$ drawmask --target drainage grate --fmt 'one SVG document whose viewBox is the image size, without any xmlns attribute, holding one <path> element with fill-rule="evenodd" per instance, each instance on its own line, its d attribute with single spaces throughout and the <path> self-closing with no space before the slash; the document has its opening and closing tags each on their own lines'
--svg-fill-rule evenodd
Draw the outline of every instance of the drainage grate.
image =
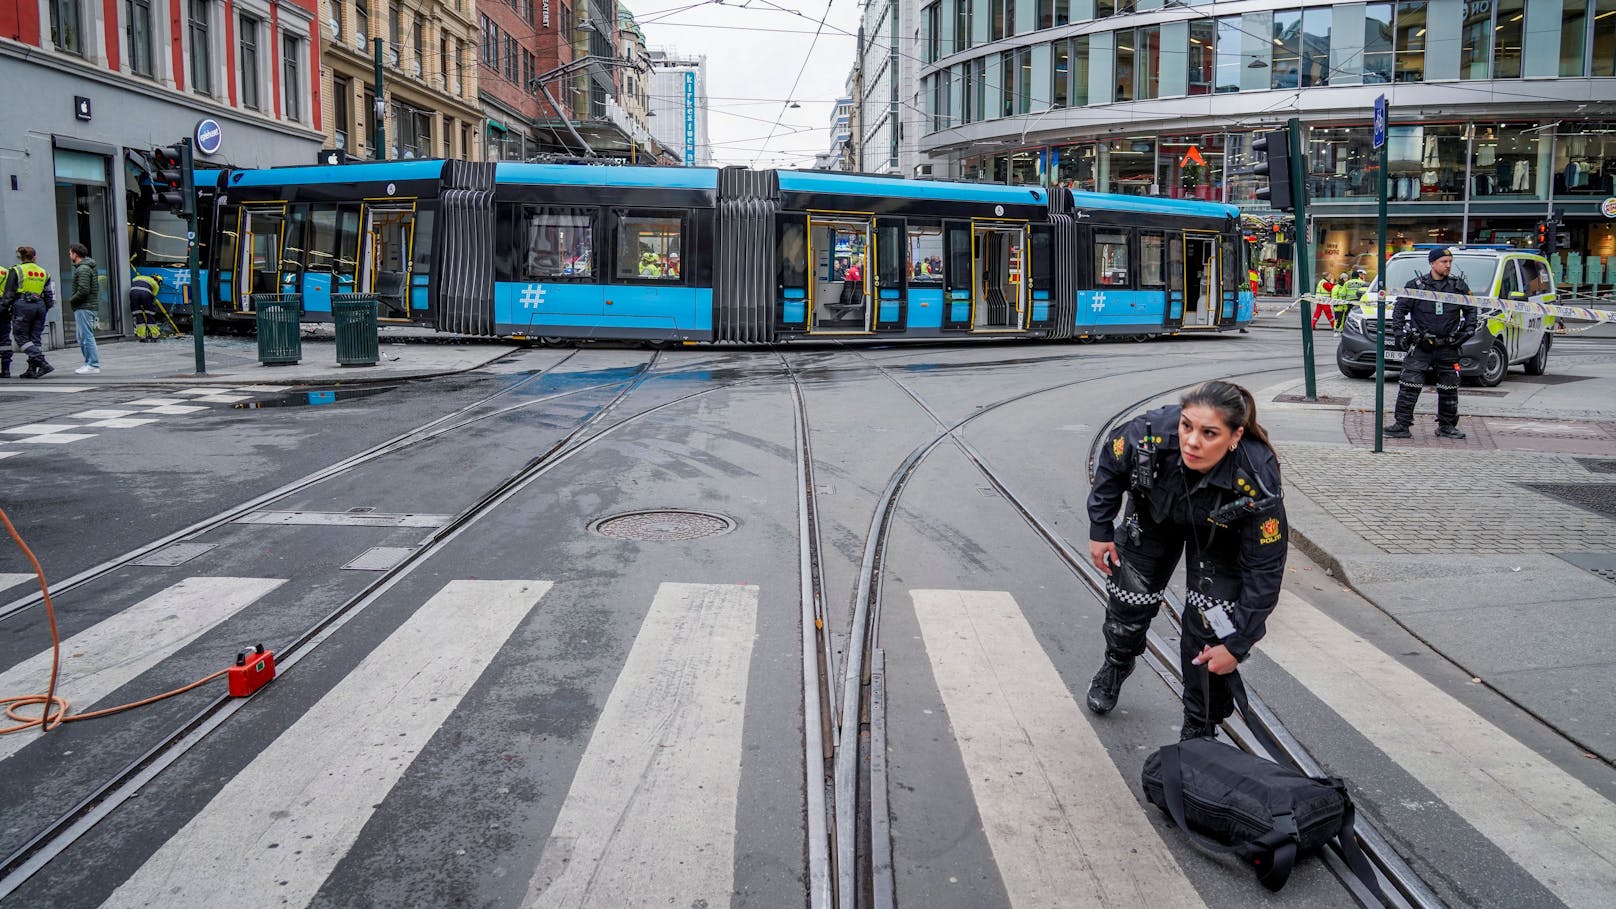
<svg viewBox="0 0 1616 909">
<path fill-rule="evenodd" d="M 1616 474 L 1616 460 L 1593 458 L 1576 458 L 1578 462 L 1589 471 L 1595 473 Z"/>
<path fill-rule="evenodd" d="M 708 513 L 678 510 L 656 510 L 627 513 L 599 519 L 590 526 L 591 530 L 600 535 L 616 539 L 643 542 L 676 542 L 727 533 L 736 526 L 735 522 L 725 517 Z"/>
<path fill-rule="evenodd" d="M 1588 571 L 1608 581 L 1616 583 L 1616 553 L 1584 552 L 1577 553 L 1555 553 L 1559 558 Z"/>
<path fill-rule="evenodd" d="M 1520 485 L 1610 519 L 1616 520 L 1616 484 L 1600 483 L 1561 484 L 1557 483 L 1533 483 Z"/>
<path fill-rule="evenodd" d="M 342 566 L 343 570 L 378 571 L 385 571 L 395 567 L 417 551 L 417 547 L 374 547 Z"/>
</svg>

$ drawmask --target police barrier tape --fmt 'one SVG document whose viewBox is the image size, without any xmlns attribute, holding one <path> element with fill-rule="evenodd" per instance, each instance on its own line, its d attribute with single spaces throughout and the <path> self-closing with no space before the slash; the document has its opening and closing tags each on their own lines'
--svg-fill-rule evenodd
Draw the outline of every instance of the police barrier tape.
<svg viewBox="0 0 1616 909">
<path fill-rule="evenodd" d="M 1418 299 L 1425 299 L 1453 305 L 1540 315 L 1550 319 L 1572 319 L 1590 323 L 1576 328 L 1569 328 L 1563 325 L 1551 326 L 1555 331 L 1567 334 L 1590 330 L 1601 324 L 1616 323 L 1616 311 L 1596 308 L 1487 297 L 1471 296 L 1405 288 L 1388 297 L 1387 304 L 1388 316 L 1392 313 L 1396 297 L 1401 296 Z M 1269 318 L 1287 314 L 1303 303 L 1318 306 L 1357 306 L 1361 301 L 1350 302 L 1329 296 L 1305 294 L 1281 309 L 1270 313 L 1261 313 L 1257 318 Z M 1366 301 L 1374 302 L 1371 294 Z"/>
</svg>

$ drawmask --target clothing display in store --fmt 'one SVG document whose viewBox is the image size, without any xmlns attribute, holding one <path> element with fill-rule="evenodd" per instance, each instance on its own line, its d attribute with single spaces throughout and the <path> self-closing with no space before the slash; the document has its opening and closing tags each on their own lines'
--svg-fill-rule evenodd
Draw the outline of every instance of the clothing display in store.
<svg viewBox="0 0 1616 909">
<path fill-rule="evenodd" d="M 1516 159 L 1513 165 L 1513 174 L 1511 186 L 1512 190 L 1518 192 L 1531 191 L 1531 164 L 1526 158 Z"/>
</svg>

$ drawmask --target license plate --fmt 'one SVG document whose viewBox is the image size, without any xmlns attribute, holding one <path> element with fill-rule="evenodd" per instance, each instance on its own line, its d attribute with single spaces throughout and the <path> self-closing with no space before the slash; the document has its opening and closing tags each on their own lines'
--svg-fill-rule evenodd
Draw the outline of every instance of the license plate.
<svg viewBox="0 0 1616 909">
<path fill-rule="evenodd" d="M 1405 358 L 1405 351 L 1387 349 L 1385 352 L 1385 360 L 1388 362 L 1400 362 Z"/>
</svg>

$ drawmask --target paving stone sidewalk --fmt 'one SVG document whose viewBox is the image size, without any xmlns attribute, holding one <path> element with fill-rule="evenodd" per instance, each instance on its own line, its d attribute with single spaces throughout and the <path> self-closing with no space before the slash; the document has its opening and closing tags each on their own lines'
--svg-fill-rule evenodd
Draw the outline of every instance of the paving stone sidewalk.
<svg viewBox="0 0 1616 909">
<path fill-rule="evenodd" d="M 1373 452 L 1374 392 L 1373 383 L 1324 374 L 1324 353 L 1317 385 L 1322 404 L 1298 403 L 1303 387 L 1299 379 L 1256 390 L 1260 418 L 1276 442 L 1284 469 L 1293 543 L 1453 662 L 1606 761 L 1616 761 L 1616 699 L 1609 696 L 1608 681 L 1616 666 L 1616 510 L 1616 357 L 1595 351 L 1553 360 L 1555 380 L 1512 373 L 1498 389 L 1466 389 L 1461 398 L 1462 442 L 1434 438 L 1435 394 L 1422 394 L 1413 440 L 1388 440 L 1382 453 Z"/>
</svg>

